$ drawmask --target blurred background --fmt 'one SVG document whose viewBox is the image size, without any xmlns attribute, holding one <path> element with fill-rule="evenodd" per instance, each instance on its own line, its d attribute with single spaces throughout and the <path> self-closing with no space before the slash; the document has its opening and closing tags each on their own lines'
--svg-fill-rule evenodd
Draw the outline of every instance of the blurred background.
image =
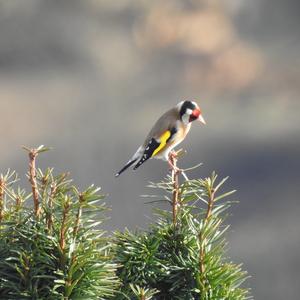
<svg viewBox="0 0 300 300">
<path fill-rule="evenodd" d="M 116 180 L 113 175 L 129 158 L 143 140 L 149 129 L 162 113 L 182 100 L 192 99 L 200 103 L 208 126 L 194 125 L 188 137 L 182 145 L 188 152 L 180 162 L 180 167 L 189 167 L 201 161 L 204 166 L 188 174 L 192 178 L 209 176 L 214 169 L 222 176 L 231 176 L 226 187 L 239 190 L 234 196 L 241 202 L 233 207 L 229 221 L 232 225 L 229 235 L 229 256 L 236 262 L 242 262 L 252 277 L 245 285 L 252 288 L 255 299 L 299 299 L 300 239 L 299 173 L 300 121 L 300 34 L 299 1 L 261 0 L 154 1 L 128 0 L 71 0 L 0 0 L 0 170 L 4 173 L 9 166 L 23 176 L 28 166 L 21 145 L 36 146 L 43 144 L 53 147 L 53 151 L 39 157 L 39 167 L 53 166 L 57 172 L 70 171 L 76 184 L 83 187 L 93 183 L 101 186 L 108 195 L 106 202 L 112 208 L 105 226 L 106 230 L 145 228 L 151 219 L 151 208 L 140 195 L 153 192 L 145 187 L 149 181 L 160 181 L 167 173 L 167 163 L 155 160 L 147 163 L 135 172 L 129 171 Z"/>
</svg>

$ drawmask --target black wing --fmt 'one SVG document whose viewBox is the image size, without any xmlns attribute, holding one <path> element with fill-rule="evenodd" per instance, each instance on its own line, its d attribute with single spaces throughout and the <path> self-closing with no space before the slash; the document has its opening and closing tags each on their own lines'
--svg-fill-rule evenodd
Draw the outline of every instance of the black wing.
<svg viewBox="0 0 300 300">
<path fill-rule="evenodd" d="M 152 138 L 148 143 L 147 147 L 146 147 L 142 157 L 139 161 L 135 166 L 133 169 L 135 170 L 147 160 L 151 157 L 154 151 L 159 147 L 160 143 L 156 139 Z"/>
<path fill-rule="evenodd" d="M 161 136 L 160 141 L 158 141 L 154 138 L 150 139 L 141 159 L 139 161 L 135 166 L 134 169 L 135 170 L 146 161 L 153 156 L 157 154 L 155 152 L 156 150 L 161 151 L 157 148 L 161 148 L 161 149 L 166 146 L 166 145 L 169 141 L 174 135 L 177 131 L 176 127 L 174 127 L 170 130 L 168 130 Z M 165 136 L 166 138 L 163 137 Z"/>
</svg>

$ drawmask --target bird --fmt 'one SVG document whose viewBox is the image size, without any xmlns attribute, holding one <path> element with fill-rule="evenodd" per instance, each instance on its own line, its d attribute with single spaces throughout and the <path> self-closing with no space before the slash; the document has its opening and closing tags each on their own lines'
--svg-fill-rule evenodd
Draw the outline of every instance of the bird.
<svg viewBox="0 0 300 300">
<path fill-rule="evenodd" d="M 178 103 L 177 105 L 166 112 L 159 118 L 150 131 L 142 145 L 137 150 L 121 170 L 115 174 L 115 178 L 119 176 L 126 170 L 135 163 L 136 163 L 133 169 L 134 171 L 149 159 L 152 158 L 161 159 L 169 162 L 172 168 L 171 155 L 173 155 L 173 149 L 183 141 L 187 135 L 191 127 L 191 123 L 197 120 L 202 123 L 206 124 L 199 106 L 195 101 L 186 100 Z"/>
</svg>

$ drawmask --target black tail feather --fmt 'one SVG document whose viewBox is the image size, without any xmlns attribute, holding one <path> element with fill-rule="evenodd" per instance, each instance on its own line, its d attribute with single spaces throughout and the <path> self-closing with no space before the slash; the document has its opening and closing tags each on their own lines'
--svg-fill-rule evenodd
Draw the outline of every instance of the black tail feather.
<svg viewBox="0 0 300 300">
<path fill-rule="evenodd" d="M 139 167 L 152 156 L 148 156 L 147 154 L 144 154 L 137 164 L 136 163 L 135 167 L 132 169 L 135 170 Z"/>
<path fill-rule="evenodd" d="M 138 160 L 136 159 L 132 160 L 130 160 L 120 171 L 115 174 L 115 177 L 117 177 L 122 173 L 133 164 Z"/>
</svg>

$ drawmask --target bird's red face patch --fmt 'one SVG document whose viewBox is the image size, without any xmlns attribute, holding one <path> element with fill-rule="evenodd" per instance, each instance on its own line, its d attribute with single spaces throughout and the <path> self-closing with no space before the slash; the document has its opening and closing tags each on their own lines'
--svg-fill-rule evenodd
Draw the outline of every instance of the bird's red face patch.
<svg viewBox="0 0 300 300">
<path fill-rule="evenodd" d="M 189 121 L 191 122 L 197 119 L 198 119 L 198 118 L 201 113 L 200 109 L 196 108 L 196 110 L 195 108 L 190 116 Z"/>
<path fill-rule="evenodd" d="M 198 118 L 201 113 L 200 108 L 199 110 L 198 108 L 194 110 L 192 114 L 194 116 L 197 118 Z"/>
</svg>

